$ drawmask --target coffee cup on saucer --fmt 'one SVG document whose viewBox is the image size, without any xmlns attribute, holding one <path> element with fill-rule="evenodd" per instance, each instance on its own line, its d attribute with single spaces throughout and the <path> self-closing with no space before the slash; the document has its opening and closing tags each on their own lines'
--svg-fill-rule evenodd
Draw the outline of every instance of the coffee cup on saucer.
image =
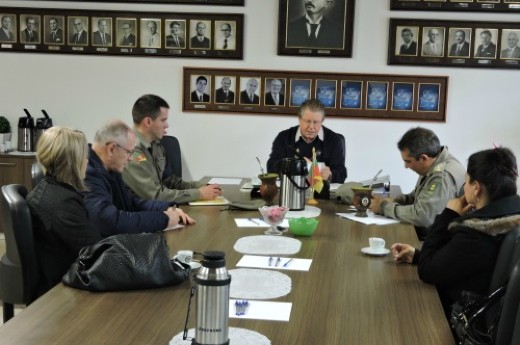
<svg viewBox="0 0 520 345">
<path fill-rule="evenodd" d="M 176 259 L 180 262 L 184 264 L 190 265 L 191 260 L 192 262 L 193 256 L 193 251 L 189 250 L 179 250 L 177 253 Z"/>
<path fill-rule="evenodd" d="M 375 252 L 380 252 L 384 250 L 385 248 L 385 240 L 382 238 L 374 237 L 370 237 L 369 240 L 369 245 L 371 250 Z"/>
</svg>

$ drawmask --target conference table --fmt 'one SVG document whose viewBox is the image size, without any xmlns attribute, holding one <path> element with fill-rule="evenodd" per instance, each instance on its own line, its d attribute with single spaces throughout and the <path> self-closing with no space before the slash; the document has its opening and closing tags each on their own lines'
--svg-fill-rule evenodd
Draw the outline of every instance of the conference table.
<svg viewBox="0 0 520 345">
<path fill-rule="evenodd" d="M 291 257 L 313 259 L 309 271 L 283 270 L 293 280 L 290 294 L 273 300 L 293 303 L 289 322 L 230 318 L 229 327 L 249 329 L 266 336 L 273 345 L 309 344 L 396 345 L 452 345 L 454 342 L 434 286 L 421 282 L 413 265 L 395 263 L 391 255 L 380 257 L 367 256 L 359 250 L 368 245 L 368 238 L 375 236 L 385 238 L 388 248 L 394 241 L 419 245 L 414 228 L 407 224 L 367 225 L 337 216 L 336 212 L 345 212 L 348 207 L 333 200 L 319 200 L 320 215 L 317 231 L 311 237 L 296 237 L 302 242 L 301 251 Z M 72 289 L 60 284 L 41 297 L 0 328 L 0 344 L 32 345 L 135 344 L 166 345 L 174 336 L 183 331 L 192 281 L 187 281 L 178 286 L 148 290 L 96 293 Z M 183 249 L 198 251 L 217 250 L 226 252 L 226 265 L 228 269 L 236 269 L 236 264 L 243 255 L 233 249 L 235 242 L 242 237 L 263 234 L 265 228 L 245 228 L 236 226 L 234 218 L 260 217 L 259 211 L 232 211 L 223 206 L 182 206 L 184 210 L 197 220 L 197 224 L 178 230 L 171 230 L 164 233 L 171 252 Z M 233 201 L 250 200 L 249 191 L 240 191 L 236 185 L 223 186 L 225 197 Z M 188 328 L 195 328 L 195 309 L 192 305 Z M 283 233 L 287 237 L 295 237 L 289 233 Z"/>
</svg>

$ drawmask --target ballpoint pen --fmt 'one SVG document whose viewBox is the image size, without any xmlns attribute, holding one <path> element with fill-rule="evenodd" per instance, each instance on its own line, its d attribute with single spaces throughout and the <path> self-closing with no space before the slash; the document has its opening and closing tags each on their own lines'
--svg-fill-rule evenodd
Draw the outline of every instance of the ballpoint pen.
<svg viewBox="0 0 520 345">
<path fill-rule="evenodd" d="M 273 258 L 271 257 L 269 257 L 268 262 L 268 266 L 271 266 L 272 264 L 272 262 Z"/>
<path fill-rule="evenodd" d="M 249 221 L 257 225 L 262 225 L 259 223 L 260 222 L 252 218 L 248 218 Z"/>
<path fill-rule="evenodd" d="M 281 262 L 281 258 L 279 256 L 276 260 L 275 266 L 276 266 L 277 268 L 280 263 Z"/>
<path fill-rule="evenodd" d="M 282 267 L 288 267 L 288 265 L 294 260 L 292 258 L 290 259 L 286 262 L 284 263 Z"/>
</svg>

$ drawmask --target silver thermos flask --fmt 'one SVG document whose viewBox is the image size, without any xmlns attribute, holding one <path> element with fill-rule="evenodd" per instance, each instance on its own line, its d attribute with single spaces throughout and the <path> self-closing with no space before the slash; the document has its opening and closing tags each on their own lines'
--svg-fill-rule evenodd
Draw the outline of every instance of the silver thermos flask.
<svg viewBox="0 0 520 345">
<path fill-rule="evenodd" d="M 307 178 L 308 170 L 306 161 L 301 158 L 283 158 L 279 164 L 280 188 L 280 196 L 279 205 L 282 206 L 287 207 L 291 210 L 296 211 L 305 209 L 305 192 L 309 185 Z"/>
<path fill-rule="evenodd" d="M 196 290 L 196 313 L 197 317 L 195 333 L 195 338 L 192 342 L 193 345 L 229 345 L 229 339 L 228 335 L 229 325 L 229 299 L 231 278 L 225 266 L 225 253 L 218 251 L 208 251 L 203 253 L 202 266 L 194 279 L 197 285 Z"/>
</svg>

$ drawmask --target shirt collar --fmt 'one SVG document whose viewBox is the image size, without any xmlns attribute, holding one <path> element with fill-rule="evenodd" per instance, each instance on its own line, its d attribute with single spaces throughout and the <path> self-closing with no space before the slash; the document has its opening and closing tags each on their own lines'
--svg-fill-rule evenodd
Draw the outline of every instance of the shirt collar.
<svg viewBox="0 0 520 345">
<path fill-rule="evenodd" d="M 323 16 L 322 16 L 315 21 L 315 22 L 310 18 L 308 14 L 306 14 L 305 17 L 307 21 L 308 24 L 319 24 L 317 25 L 321 24 L 322 19 L 323 21 Z"/>
<path fill-rule="evenodd" d="M 301 136 L 304 141 L 305 141 L 302 136 L 301 134 L 300 127 L 298 126 L 295 138 L 295 142 L 297 142 L 300 138 Z M 321 127 L 319 132 L 318 133 L 317 137 L 321 140 L 324 141 L 324 134 L 323 127 Z"/>
</svg>

